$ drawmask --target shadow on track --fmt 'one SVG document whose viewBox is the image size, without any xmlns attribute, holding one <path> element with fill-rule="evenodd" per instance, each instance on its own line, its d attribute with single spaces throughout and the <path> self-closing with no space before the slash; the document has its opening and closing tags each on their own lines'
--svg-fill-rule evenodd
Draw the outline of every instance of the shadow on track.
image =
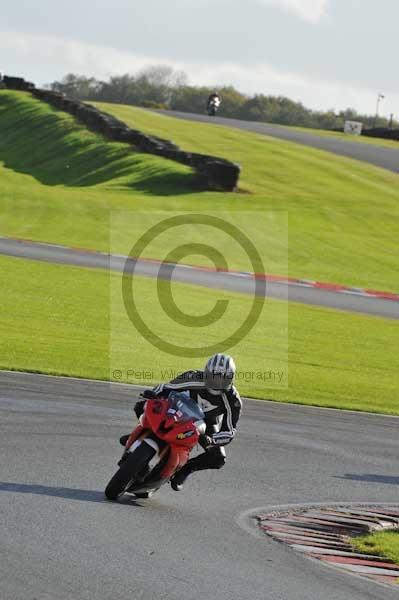
<svg viewBox="0 0 399 600">
<path fill-rule="evenodd" d="M 363 482 L 384 484 L 399 485 L 399 476 L 392 476 L 373 474 L 345 474 L 344 476 L 336 477 L 336 478 L 355 481 Z"/>
<path fill-rule="evenodd" d="M 108 503 L 102 491 L 97 491 L 60 487 L 53 487 L 44 485 L 32 484 L 22 484 L 10 482 L 0 482 L 0 492 L 10 492 L 27 494 L 42 495 L 80 501 L 98 503 Z M 127 497 L 117 503 L 120 504 L 125 504 L 143 507 L 143 504 L 137 502 L 131 497 Z"/>
</svg>

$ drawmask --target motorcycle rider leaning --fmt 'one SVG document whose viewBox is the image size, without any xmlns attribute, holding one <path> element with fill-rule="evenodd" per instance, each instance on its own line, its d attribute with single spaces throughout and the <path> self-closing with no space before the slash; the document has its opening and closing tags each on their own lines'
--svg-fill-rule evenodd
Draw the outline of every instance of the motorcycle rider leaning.
<svg viewBox="0 0 399 600">
<path fill-rule="evenodd" d="M 242 407 L 241 397 L 233 384 L 236 368 L 233 358 L 225 354 L 216 354 L 209 359 L 204 370 L 192 370 L 183 373 L 169 383 L 159 385 L 152 390 L 144 391 L 144 397 L 166 396 L 174 390 L 190 392 L 190 396 L 202 409 L 205 415 L 206 434 L 200 438 L 200 443 L 205 452 L 196 457 L 189 460 L 171 479 L 172 488 L 176 491 L 180 491 L 187 477 L 193 472 L 208 469 L 219 469 L 224 466 L 226 459 L 226 453 L 224 447 L 232 441 L 236 432 L 236 426 L 239 419 Z M 140 417 L 144 410 L 145 400 L 136 403 L 135 408 L 136 416 Z"/>
<path fill-rule="evenodd" d="M 209 111 L 210 106 L 213 101 L 217 101 L 217 107 L 219 108 L 220 105 L 222 101 L 220 95 L 215 91 L 209 95 L 207 103 L 207 111 Z"/>
</svg>

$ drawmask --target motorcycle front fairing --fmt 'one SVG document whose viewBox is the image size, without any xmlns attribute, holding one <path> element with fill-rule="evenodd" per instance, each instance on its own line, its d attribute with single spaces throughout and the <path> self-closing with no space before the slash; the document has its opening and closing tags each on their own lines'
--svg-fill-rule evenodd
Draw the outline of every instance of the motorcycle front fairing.
<svg viewBox="0 0 399 600">
<path fill-rule="evenodd" d="M 145 405 L 144 412 L 140 419 L 140 423 L 130 436 L 126 445 L 126 452 L 133 451 L 137 444 L 143 442 L 154 448 L 154 454 L 158 453 L 160 460 L 164 463 L 159 474 L 159 485 L 166 481 L 188 461 L 190 452 L 198 443 L 199 435 L 204 429 L 204 415 L 200 407 L 190 399 L 184 401 L 172 399 L 157 398 L 148 400 Z M 153 480 L 150 472 L 149 479 Z"/>
</svg>

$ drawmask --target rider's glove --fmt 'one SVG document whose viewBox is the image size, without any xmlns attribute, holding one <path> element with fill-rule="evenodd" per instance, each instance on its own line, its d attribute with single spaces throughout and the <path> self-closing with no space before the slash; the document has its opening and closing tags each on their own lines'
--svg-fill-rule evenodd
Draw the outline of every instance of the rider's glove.
<svg viewBox="0 0 399 600">
<path fill-rule="evenodd" d="M 212 437 L 212 444 L 214 445 L 223 446 L 229 444 L 234 438 L 236 432 L 234 429 L 232 432 L 228 431 L 221 431 L 213 434 Z"/>
</svg>

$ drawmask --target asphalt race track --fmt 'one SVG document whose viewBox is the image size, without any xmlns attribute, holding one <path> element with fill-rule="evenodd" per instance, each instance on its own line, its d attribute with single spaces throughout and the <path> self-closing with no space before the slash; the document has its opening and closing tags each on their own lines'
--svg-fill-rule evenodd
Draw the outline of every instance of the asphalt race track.
<svg viewBox="0 0 399 600">
<path fill-rule="evenodd" d="M 257 122 L 244 121 L 219 117 L 209 117 L 205 115 L 172 111 L 155 111 L 169 116 L 185 120 L 213 123 L 266 135 L 280 139 L 297 143 L 334 153 L 343 156 L 375 165 L 397 173 L 399 172 L 399 142 L 398 149 L 385 147 L 364 143 L 326 136 L 321 136 L 296 130 L 293 128 Z"/>
<path fill-rule="evenodd" d="M 133 425 L 132 406 L 139 390 L 130 386 L 2 372 L 0 378 L 1 475 L 0 480 L 0 596 L 2 600 L 92 600 L 214 598 L 225 600 L 377 600 L 398 598 L 396 590 L 319 565 L 266 537 L 257 538 L 241 515 L 254 508 L 294 503 L 397 502 L 399 479 L 397 448 L 398 418 L 357 414 L 256 401 L 245 401 L 239 432 L 228 452 L 229 460 L 223 470 L 193 474 L 182 493 L 174 493 L 168 485 L 152 500 L 114 504 L 103 500 L 103 489 L 114 471 L 121 451 L 117 438 Z"/>
<path fill-rule="evenodd" d="M 296 284 L 287 284 L 282 282 L 268 281 L 263 291 L 267 297 L 355 312 L 395 319 L 399 319 L 399 301 L 373 297 L 365 295 L 356 291 L 345 293 L 313 288 L 306 285 Z M 111 255 L 74 249 L 51 244 L 15 240 L 0 237 L 0 254 L 17 257 L 54 263 L 72 265 L 84 267 L 106 269 L 123 272 L 126 261 L 126 256 Z M 253 277 L 246 277 L 242 274 L 215 272 L 193 268 L 178 264 L 173 270 L 172 277 L 174 281 L 237 292 L 245 293 L 253 295 L 255 291 L 255 282 Z M 135 267 L 135 274 L 150 277 L 159 277 L 159 262 L 148 260 L 137 260 Z"/>
</svg>

